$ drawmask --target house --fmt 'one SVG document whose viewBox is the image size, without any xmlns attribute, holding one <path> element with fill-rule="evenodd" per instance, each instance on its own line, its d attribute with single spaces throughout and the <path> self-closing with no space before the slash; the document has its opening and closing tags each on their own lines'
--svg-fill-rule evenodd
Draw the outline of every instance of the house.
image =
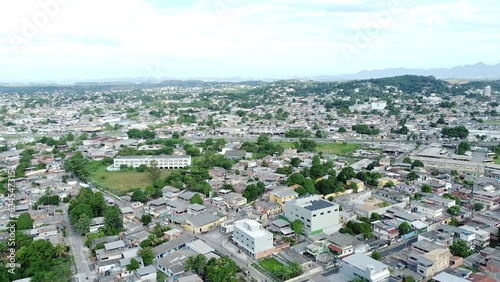
<svg viewBox="0 0 500 282">
<path fill-rule="evenodd" d="M 203 241 L 201 240 L 196 240 L 186 244 L 187 249 L 194 251 L 195 253 L 205 255 L 209 253 L 214 251 L 214 249 Z"/>
<path fill-rule="evenodd" d="M 221 217 L 212 212 L 206 211 L 196 215 L 189 214 L 184 217 L 179 216 L 177 219 L 178 221 L 180 219 L 181 224 L 185 229 L 187 231 L 197 233 L 202 233 L 207 232 L 213 228 L 220 225 L 225 219 L 225 215 Z"/>
<path fill-rule="evenodd" d="M 256 201 L 255 204 L 256 211 L 262 214 L 266 214 L 268 218 L 272 218 L 282 212 L 282 206 L 280 205 L 276 202 L 268 202 Z"/>
<path fill-rule="evenodd" d="M 358 179 L 349 179 L 351 180 L 347 180 L 346 185 L 347 183 L 347 186 L 351 187 L 351 185 L 356 187 L 357 191 L 360 192 L 364 191 L 365 186 L 363 181 L 362 181 Z"/>
<path fill-rule="evenodd" d="M 187 243 L 195 240 L 195 238 L 192 234 L 188 233 L 184 233 L 179 237 L 159 245 L 153 248 L 153 252 L 155 256 L 156 259 L 159 259 L 175 251 L 185 248 Z"/>
<path fill-rule="evenodd" d="M 104 227 L 104 217 L 96 217 L 91 220 L 90 229 L 90 231 L 88 232 L 93 233 L 98 232 L 99 229 L 103 227 Z"/>
<path fill-rule="evenodd" d="M 258 259 L 269 256 L 274 252 L 273 235 L 272 233 L 264 229 L 261 224 L 254 220 L 248 219 L 237 221 L 234 224 L 232 235 L 232 240 L 249 255 L 253 257 L 254 259 Z"/>
<path fill-rule="evenodd" d="M 162 272 L 168 276 L 177 276 L 185 272 L 185 268 L 184 263 L 189 257 L 198 255 L 197 253 L 191 250 L 187 249 L 185 250 L 180 250 L 167 255 L 157 260 L 156 265 L 157 263 L 158 270 Z"/>
<path fill-rule="evenodd" d="M 320 232 L 327 228 L 333 232 L 340 230 L 339 213 L 339 205 L 322 199 L 319 195 L 312 195 L 314 196 L 303 197 L 292 200 L 285 203 L 285 216 L 291 223 L 295 220 L 301 220 L 304 224 L 303 228 L 306 233 L 311 233 Z"/>
<path fill-rule="evenodd" d="M 436 282 L 470 282 L 470 280 L 464 279 L 448 273 L 444 272 L 442 272 L 432 278 L 433 281 Z M 472 280 L 475 281 L 477 280 Z"/>
<path fill-rule="evenodd" d="M 334 253 L 338 258 L 342 258 L 346 257 L 355 253 L 364 253 L 368 251 L 369 247 L 365 242 L 357 240 L 354 236 L 348 234 L 336 233 L 327 238 L 328 245 L 328 249 Z"/>
<path fill-rule="evenodd" d="M 269 227 L 267 228 L 271 231 L 279 234 L 285 236 L 291 236 L 295 233 L 294 232 L 290 227 L 290 223 L 285 220 L 281 219 L 277 219 L 277 220 L 272 221 Z"/>
<path fill-rule="evenodd" d="M 283 207 L 285 203 L 286 202 L 294 199 L 298 197 L 298 193 L 291 189 L 285 189 L 281 190 L 275 190 L 269 193 L 269 201 L 272 202 L 276 202 L 282 206 Z"/>
<path fill-rule="evenodd" d="M 142 282 L 156 282 L 157 275 L 155 267 L 150 265 L 150 266 L 141 267 L 135 271 L 136 275 L 140 280 Z"/>
<path fill-rule="evenodd" d="M 390 273 L 387 265 L 372 258 L 362 254 L 354 254 L 343 259 L 343 263 L 340 268 L 340 273 L 352 280 L 359 278 L 365 279 L 366 281 L 381 282 L 385 282 L 389 281 Z"/>
</svg>

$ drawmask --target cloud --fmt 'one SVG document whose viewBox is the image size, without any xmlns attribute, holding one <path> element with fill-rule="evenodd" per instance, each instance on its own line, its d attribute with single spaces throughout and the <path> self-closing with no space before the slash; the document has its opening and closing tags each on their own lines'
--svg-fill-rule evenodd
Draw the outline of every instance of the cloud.
<svg viewBox="0 0 500 282">
<path fill-rule="evenodd" d="M 202 0 L 198 1 L 86 0 L 27 0 L 0 3 L 0 62 L 4 66 L 0 72 L 0 81 L 69 80 L 77 78 L 100 78 L 148 76 L 151 70 L 180 77 L 197 76 L 286 76 L 289 72 L 304 76 L 353 72 L 358 70 L 391 67 L 422 67 L 445 66 L 494 60 L 496 55 L 493 46 L 498 46 L 500 39 L 495 31 L 499 26 L 496 20 L 500 7 L 495 1 L 438 1 L 312 0 L 308 1 L 296 0 Z M 347 60 L 339 47 L 346 44 L 355 46 L 358 51 Z M 36 32 L 28 38 L 22 34 L 28 23 L 34 24 Z M 50 16 L 44 7 L 47 3 L 60 3 Z M 37 25 L 43 13 L 48 14 L 48 21 L 42 25 Z M 366 37 L 362 47 L 355 44 L 357 37 Z M 28 39 L 18 42 L 12 39 Z"/>
</svg>

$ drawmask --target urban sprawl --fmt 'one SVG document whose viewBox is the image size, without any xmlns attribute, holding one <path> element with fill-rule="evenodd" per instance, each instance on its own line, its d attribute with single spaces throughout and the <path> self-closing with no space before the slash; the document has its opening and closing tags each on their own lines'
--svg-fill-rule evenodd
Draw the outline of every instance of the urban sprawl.
<svg viewBox="0 0 500 282">
<path fill-rule="evenodd" d="M 500 281 L 500 248 L 497 244 L 500 224 L 500 81 L 444 81 L 430 77 L 408 76 L 341 82 L 326 82 L 295 80 L 268 82 L 255 81 L 239 82 L 166 81 L 161 83 L 0 86 L 0 252 L 3 259 L 0 268 L 0 281 L 176 281 L 180 282 L 267 281 L 327 282 L 448 281 Z"/>
</svg>

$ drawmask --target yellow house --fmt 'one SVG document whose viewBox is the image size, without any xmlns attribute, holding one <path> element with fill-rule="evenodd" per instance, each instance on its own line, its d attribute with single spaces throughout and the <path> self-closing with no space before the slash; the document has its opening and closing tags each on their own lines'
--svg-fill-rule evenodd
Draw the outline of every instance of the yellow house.
<svg viewBox="0 0 500 282">
<path fill-rule="evenodd" d="M 272 202 L 276 202 L 282 206 L 288 201 L 292 200 L 298 197 L 298 193 L 291 189 L 282 189 L 284 190 L 280 190 L 272 191 L 269 196 L 269 201 Z"/>
<path fill-rule="evenodd" d="M 362 181 L 358 179 L 350 179 L 349 181 L 348 179 L 346 183 L 349 188 L 353 182 L 355 185 L 356 183 L 357 191 L 360 192 L 364 191 L 365 186 L 363 181 Z"/>
<path fill-rule="evenodd" d="M 384 187 L 387 183 L 391 182 L 395 185 L 399 184 L 400 182 L 398 180 L 386 177 L 382 177 L 377 180 L 378 184 L 379 189 L 380 188 Z"/>
<path fill-rule="evenodd" d="M 225 216 L 221 217 L 215 215 L 210 212 L 206 212 L 196 215 L 191 215 L 186 218 L 184 224 L 180 224 L 186 231 L 196 233 L 202 233 L 207 232 L 212 229 L 220 225 L 226 218 Z"/>
</svg>

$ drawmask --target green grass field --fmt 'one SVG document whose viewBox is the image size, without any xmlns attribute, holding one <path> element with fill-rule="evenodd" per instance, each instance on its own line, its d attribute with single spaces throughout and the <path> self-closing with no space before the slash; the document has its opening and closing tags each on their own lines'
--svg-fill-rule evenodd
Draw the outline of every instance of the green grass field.
<svg viewBox="0 0 500 282">
<path fill-rule="evenodd" d="M 348 156 L 355 152 L 355 151 L 361 147 L 361 145 L 352 143 L 338 143 L 334 141 L 329 142 L 317 142 L 316 152 L 321 152 L 325 154 L 332 154 L 342 156 Z M 279 141 L 274 143 L 281 145 L 285 148 L 295 148 L 293 142 L 287 141 Z"/>
<path fill-rule="evenodd" d="M 284 265 L 283 264 L 273 258 L 264 258 L 258 263 L 264 268 L 272 273 L 274 273 L 274 271 L 280 267 Z"/>
<path fill-rule="evenodd" d="M 487 124 L 500 124 L 500 120 L 484 120 L 484 123 Z"/>
<path fill-rule="evenodd" d="M 138 188 L 144 188 L 153 183 L 146 172 L 140 172 L 128 171 L 124 172 L 118 171 L 108 171 L 104 168 L 100 168 L 90 176 L 91 181 L 97 186 L 104 189 L 108 190 L 113 193 L 120 196 L 132 191 L 136 190 Z M 170 174 L 171 174 L 172 170 L 161 170 L 161 178 L 164 178 Z"/>
</svg>

